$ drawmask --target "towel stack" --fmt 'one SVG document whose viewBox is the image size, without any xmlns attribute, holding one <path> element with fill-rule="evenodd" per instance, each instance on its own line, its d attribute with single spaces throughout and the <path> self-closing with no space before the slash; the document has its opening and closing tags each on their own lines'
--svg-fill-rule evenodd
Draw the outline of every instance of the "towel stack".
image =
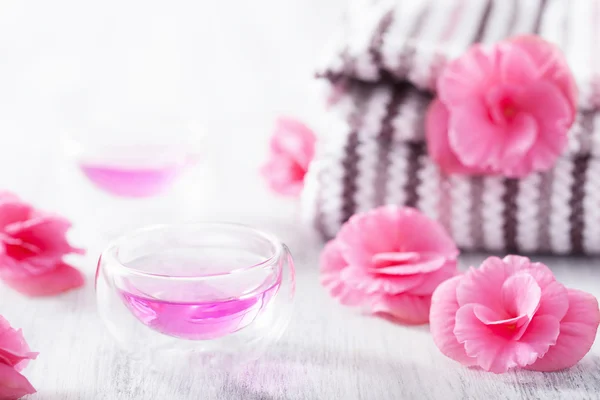
<svg viewBox="0 0 600 400">
<path fill-rule="evenodd" d="M 600 0 L 524 0 L 374 1 L 354 1 L 340 32 L 337 50 L 318 74 L 328 82 L 330 93 L 326 112 L 328 123 L 323 131 L 317 154 L 306 179 L 304 202 L 306 213 L 314 227 L 326 238 L 334 236 L 343 222 L 355 213 L 386 204 L 396 204 L 417 207 L 428 215 L 441 221 L 462 249 L 532 253 L 600 253 Z M 475 42 L 492 43 L 520 34 L 537 34 L 558 45 L 564 53 L 579 87 L 579 107 L 577 119 L 569 134 L 569 147 L 551 170 L 516 179 L 494 176 L 475 177 L 443 174 L 427 154 L 424 129 L 424 117 L 429 103 L 435 95 L 435 82 L 446 62 L 461 55 Z"/>
</svg>

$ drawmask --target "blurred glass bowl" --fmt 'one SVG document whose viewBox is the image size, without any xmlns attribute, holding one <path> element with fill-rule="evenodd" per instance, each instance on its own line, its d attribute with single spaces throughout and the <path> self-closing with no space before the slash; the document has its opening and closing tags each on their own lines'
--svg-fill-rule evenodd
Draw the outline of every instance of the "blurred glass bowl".
<svg viewBox="0 0 600 400">
<path fill-rule="evenodd" d="M 201 207 L 200 198 L 210 185 L 203 167 L 203 135 L 197 124 L 182 117 L 154 112 L 92 112 L 93 108 L 74 117 L 64 131 L 62 142 L 64 161 L 62 165 L 62 186 L 72 204 L 69 208 L 75 221 L 111 238 L 133 229 L 152 224 L 181 222 L 188 219 Z"/>
</svg>

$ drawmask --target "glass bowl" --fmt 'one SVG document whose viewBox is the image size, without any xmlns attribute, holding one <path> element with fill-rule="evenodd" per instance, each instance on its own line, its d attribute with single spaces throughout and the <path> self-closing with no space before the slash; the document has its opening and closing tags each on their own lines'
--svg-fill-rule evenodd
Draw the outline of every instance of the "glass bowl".
<svg viewBox="0 0 600 400">
<path fill-rule="evenodd" d="M 96 294 L 98 311 L 109 331 L 124 350 L 135 358 L 149 360 L 153 365 L 173 363 L 187 367 L 206 366 L 234 367 L 257 359 L 282 335 L 290 320 L 295 290 L 295 277 L 293 260 L 287 247 L 272 236 L 246 226 L 222 223 L 199 223 L 195 224 L 158 225 L 136 231 L 115 241 L 101 254 L 96 274 Z"/>
<path fill-rule="evenodd" d="M 62 187 L 71 213 L 70 217 L 84 226 L 94 226 L 94 233 L 111 240 L 133 229 L 153 224 L 183 222 L 201 211 L 203 198 L 210 196 L 210 184 L 204 162 L 204 136 L 197 122 L 176 114 L 149 110 L 121 109 L 111 110 L 97 109 L 91 106 L 80 113 L 64 128 L 61 141 L 63 158 L 60 175 Z"/>
</svg>

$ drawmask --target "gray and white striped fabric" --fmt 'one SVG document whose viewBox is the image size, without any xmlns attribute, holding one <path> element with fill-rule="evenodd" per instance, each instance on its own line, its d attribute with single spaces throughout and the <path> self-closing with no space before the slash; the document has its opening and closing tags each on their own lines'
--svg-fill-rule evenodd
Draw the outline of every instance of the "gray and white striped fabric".
<svg viewBox="0 0 600 400">
<path fill-rule="evenodd" d="M 386 204 L 396 204 L 416 207 L 443 224 L 461 248 L 471 250 L 566 254 L 580 253 L 600 254 L 600 111 L 594 107 L 592 85 L 582 92 L 579 116 L 571 131 L 568 149 L 552 170 L 531 175 L 523 179 L 510 179 L 493 176 L 486 177 L 448 176 L 443 174 L 428 156 L 424 139 L 424 114 L 433 96 L 431 88 L 436 75 L 446 59 L 459 54 L 474 41 L 493 42 L 513 34 L 542 31 L 547 24 L 548 38 L 556 42 L 575 43 L 570 14 L 585 14 L 583 4 L 596 14 L 600 8 L 600 0 L 580 0 L 569 2 L 562 0 L 461 0 L 432 2 L 408 1 L 397 2 L 375 1 L 363 6 L 363 31 L 349 37 L 339 56 L 324 70 L 335 96 L 325 113 L 328 121 L 322 128 L 317 154 L 308 172 L 303 199 L 305 215 L 324 238 L 332 238 L 352 214 Z M 581 85 L 600 69 L 580 65 L 581 59 L 573 69 Z M 570 57 L 596 57 L 597 51 L 570 51 Z M 420 46 L 421 40 L 437 46 Z M 590 38 L 585 41 L 591 50 Z"/>
<path fill-rule="evenodd" d="M 500 177 L 445 176 L 428 156 L 423 138 L 425 111 L 432 96 L 408 84 L 370 84 L 355 82 L 347 84 L 345 91 L 329 109 L 329 117 L 335 120 L 325 132 L 307 177 L 304 197 L 305 207 L 312 222 L 324 237 L 331 238 L 351 215 L 385 204 L 400 204 L 416 207 L 433 218 L 441 220 L 461 248 L 478 250 L 559 253 L 600 253 L 600 130 L 600 112 L 581 111 L 571 132 L 569 149 L 551 171 L 531 175 L 523 179 L 508 179 Z M 580 154 L 581 141 L 591 147 L 591 153 Z"/>
<path fill-rule="evenodd" d="M 338 33 L 337 48 L 318 73 L 329 78 L 350 77 L 365 81 L 376 82 L 387 76 L 399 81 L 407 80 L 423 90 L 433 90 L 437 76 L 447 60 L 455 58 L 464 53 L 475 42 L 493 42 L 515 35 L 535 33 L 556 44 L 562 49 L 575 76 L 580 90 L 580 108 L 585 109 L 600 108 L 600 0 L 352 0 L 345 22 Z"/>
</svg>

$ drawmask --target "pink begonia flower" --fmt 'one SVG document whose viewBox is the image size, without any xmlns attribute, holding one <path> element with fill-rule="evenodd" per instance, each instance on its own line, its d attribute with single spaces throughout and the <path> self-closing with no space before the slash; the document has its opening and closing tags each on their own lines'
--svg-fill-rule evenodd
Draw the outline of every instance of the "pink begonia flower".
<svg viewBox="0 0 600 400">
<path fill-rule="evenodd" d="M 574 78 L 563 56 L 556 46 L 536 36 L 520 36 L 488 47 L 480 44 L 475 45 L 462 56 L 447 65 L 437 82 L 438 98 L 432 102 L 427 114 L 426 129 L 429 154 L 446 173 L 473 174 L 500 174 L 510 177 L 522 177 L 532 172 L 546 170 L 552 167 L 567 145 L 567 134 L 576 117 L 577 92 Z"/>
<path fill-rule="evenodd" d="M 63 256 L 70 253 L 83 253 L 83 250 L 74 247 L 69 244 L 65 236 L 71 225 L 69 221 L 62 217 L 37 210 L 11 193 L 4 192 L 0 194 L 0 279 L 19 292 L 31 296 L 37 296 L 57 294 L 83 285 L 83 277 L 80 272 L 62 261 Z"/>
<path fill-rule="evenodd" d="M 261 172 L 267 181 L 272 190 L 278 193 L 289 196 L 296 196 L 300 194 L 304 184 L 304 178 L 306 174 L 310 163 L 314 156 L 316 138 L 312 131 L 304 124 L 294 119 L 282 117 L 277 120 L 276 127 L 270 142 L 270 156 L 268 162 L 262 167 Z"/>
<path fill-rule="evenodd" d="M 29 360 L 35 359 L 39 353 L 31 352 L 22 334 L 21 330 L 14 330 L 6 320 L 0 315 L 0 400 L 7 400 L 18 399 L 28 394 L 36 393 L 36 391 L 26 378 L 20 373 L 26 366 Z"/>
<path fill-rule="evenodd" d="M 336 237 L 327 244 L 321 255 L 321 281 L 330 294 L 345 305 L 361 307 L 368 312 L 405 323 L 419 324 L 428 322 L 431 296 L 435 288 L 442 282 L 457 274 L 456 261 L 459 252 L 452 240 L 440 224 L 412 208 L 402 208 L 390 205 L 352 216 L 343 226 Z"/>
<path fill-rule="evenodd" d="M 472 268 L 465 274 L 443 282 L 433 294 L 430 317 L 430 328 L 435 343 L 443 354 L 467 366 L 477 366 L 495 373 L 502 373 L 513 368 L 524 368 L 539 371 L 555 371 L 573 366 L 591 349 L 600 321 L 600 310 L 596 298 L 590 294 L 566 288 L 555 279 L 550 269 L 540 263 L 533 263 L 525 257 L 511 255 L 504 258 L 491 257 L 485 260 L 479 269 Z"/>
</svg>

